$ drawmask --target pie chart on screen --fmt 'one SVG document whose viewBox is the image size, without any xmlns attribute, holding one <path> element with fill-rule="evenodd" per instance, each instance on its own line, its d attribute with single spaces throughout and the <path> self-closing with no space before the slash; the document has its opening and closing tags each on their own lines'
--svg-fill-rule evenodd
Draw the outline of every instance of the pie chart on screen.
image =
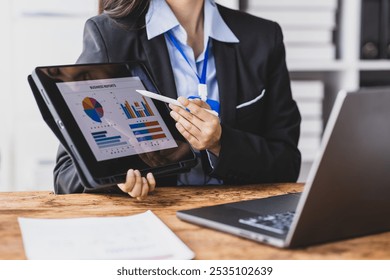
<svg viewBox="0 0 390 280">
<path fill-rule="evenodd" d="M 102 116 L 103 118 L 104 112 L 102 105 L 95 99 L 90 97 L 87 97 L 83 99 L 82 104 L 84 111 L 87 115 L 89 117 L 94 121 L 97 122 L 101 123 L 102 122 L 101 120 Z"/>
</svg>

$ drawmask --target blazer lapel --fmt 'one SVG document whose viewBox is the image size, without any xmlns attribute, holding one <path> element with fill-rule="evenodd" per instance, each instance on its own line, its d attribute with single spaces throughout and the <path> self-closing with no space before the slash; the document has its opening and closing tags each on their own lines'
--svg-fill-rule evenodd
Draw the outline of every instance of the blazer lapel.
<svg viewBox="0 0 390 280">
<path fill-rule="evenodd" d="M 232 123 L 235 118 L 237 98 L 237 88 L 236 55 L 235 51 L 234 44 L 225 43 L 213 40 L 213 51 L 215 59 L 216 71 L 217 78 L 219 90 L 220 106 L 220 117 L 222 122 L 227 123 Z"/>
<path fill-rule="evenodd" d="M 146 33 L 145 31 L 141 36 L 141 40 L 148 60 L 149 68 L 152 74 L 157 87 L 161 94 L 175 99 L 177 98 L 177 93 L 175 83 L 168 52 L 166 45 L 165 39 L 163 34 L 152 39 L 148 40 Z"/>
</svg>

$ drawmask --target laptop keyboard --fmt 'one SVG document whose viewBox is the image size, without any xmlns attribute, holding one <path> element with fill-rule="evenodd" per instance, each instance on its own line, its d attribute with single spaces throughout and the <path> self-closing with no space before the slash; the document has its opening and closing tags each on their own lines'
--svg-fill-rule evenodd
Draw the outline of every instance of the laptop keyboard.
<svg viewBox="0 0 390 280">
<path fill-rule="evenodd" d="M 290 211 L 283 213 L 279 213 L 267 215 L 251 217 L 243 219 L 239 219 L 240 223 L 258 228 L 270 231 L 279 234 L 286 234 L 289 229 L 293 219 L 295 211 Z"/>
</svg>

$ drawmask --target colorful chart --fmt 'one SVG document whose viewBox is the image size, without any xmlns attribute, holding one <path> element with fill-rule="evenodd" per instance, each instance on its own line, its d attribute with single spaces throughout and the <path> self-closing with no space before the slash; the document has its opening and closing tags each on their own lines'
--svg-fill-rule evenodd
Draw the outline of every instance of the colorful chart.
<svg viewBox="0 0 390 280">
<path fill-rule="evenodd" d="M 131 106 L 128 101 L 125 101 L 125 103 L 120 105 L 122 106 L 121 107 L 128 119 L 140 118 L 145 117 L 154 116 L 154 114 L 150 106 L 146 100 L 143 96 L 143 101 L 139 102 L 135 101 Z"/>
<path fill-rule="evenodd" d="M 121 141 L 122 137 L 120 135 L 108 137 L 107 135 L 107 131 L 99 131 L 97 132 L 93 132 L 91 133 L 96 143 L 100 149 L 104 148 L 108 148 L 112 147 L 125 145 L 128 144 L 124 141 Z"/>
<path fill-rule="evenodd" d="M 102 116 L 103 118 L 104 112 L 102 105 L 95 99 L 90 97 L 87 97 L 83 99 L 82 104 L 84 111 L 93 121 L 101 123 L 102 122 L 101 120 Z"/>
<path fill-rule="evenodd" d="M 166 138 L 166 135 L 160 125 L 158 121 L 151 121 L 147 122 L 134 124 L 129 125 L 138 142 L 140 142 L 154 140 L 165 138 Z"/>
</svg>

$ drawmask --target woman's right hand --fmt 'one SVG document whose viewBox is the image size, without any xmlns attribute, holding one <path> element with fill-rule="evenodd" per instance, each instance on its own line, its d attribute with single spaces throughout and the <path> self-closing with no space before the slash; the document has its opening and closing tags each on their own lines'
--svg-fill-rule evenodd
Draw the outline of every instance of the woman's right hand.
<svg viewBox="0 0 390 280">
<path fill-rule="evenodd" d="M 118 186 L 123 192 L 127 193 L 132 197 L 136 197 L 139 201 L 148 196 L 147 195 L 155 189 L 156 183 L 155 179 L 152 173 L 147 173 L 146 177 L 142 177 L 140 171 L 131 169 L 127 171 L 126 182 L 122 184 L 118 184 Z"/>
</svg>

